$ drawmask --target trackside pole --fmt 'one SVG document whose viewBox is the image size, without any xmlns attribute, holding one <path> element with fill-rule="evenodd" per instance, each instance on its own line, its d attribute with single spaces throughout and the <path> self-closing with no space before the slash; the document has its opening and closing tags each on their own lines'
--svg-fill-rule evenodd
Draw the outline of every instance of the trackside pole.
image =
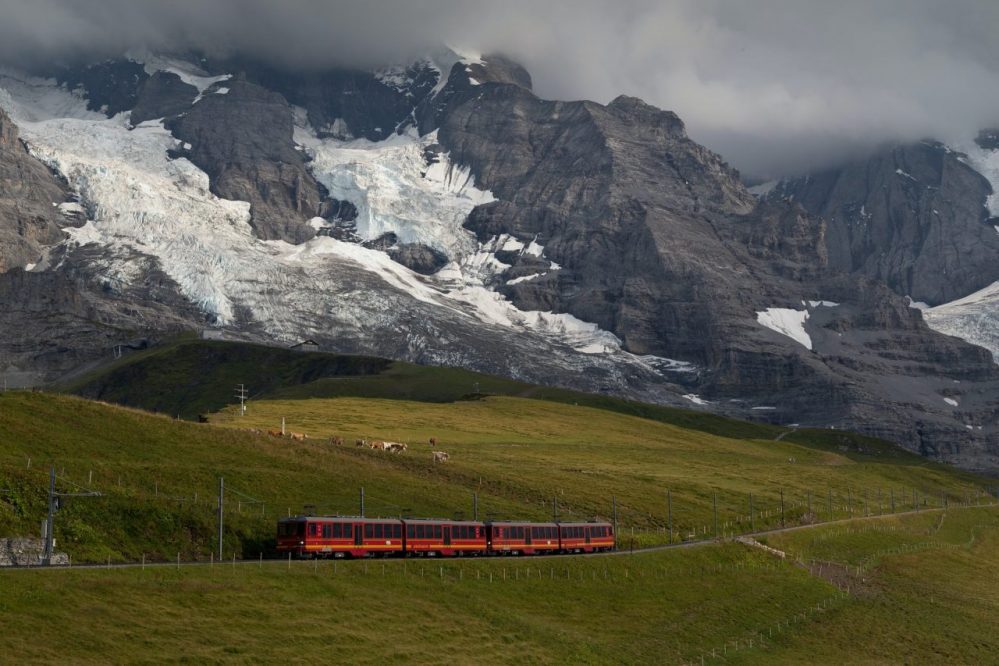
<svg viewBox="0 0 999 666">
<path fill-rule="evenodd" d="M 671 489 L 667 489 L 667 498 L 668 518 L 669 540 L 670 545 L 673 539 L 673 525 L 672 508 Z"/>
<path fill-rule="evenodd" d="M 360 505 L 360 517 L 364 517 L 365 513 L 365 500 L 364 487 L 361 487 L 359 495 Z"/>
<path fill-rule="evenodd" d="M 53 529 L 55 494 L 55 470 L 52 466 L 50 469 L 50 480 L 48 496 L 48 505 L 47 518 L 45 532 L 44 553 L 43 564 L 50 567 L 53 550 Z"/>
<path fill-rule="evenodd" d="M 220 554 L 220 558 L 223 551 L 223 539 L 224 517 L 224 478 L 220 476 L 219 481 L 218 512 L 218 551 Z"/>
<path fill-rule="evenodd" d="M 616 496 L 612 496 L 613 521 L 614 539 L 614 549 L 617 550 L 618 530 L 618 513 L 617 509 Z"/>
</svg>

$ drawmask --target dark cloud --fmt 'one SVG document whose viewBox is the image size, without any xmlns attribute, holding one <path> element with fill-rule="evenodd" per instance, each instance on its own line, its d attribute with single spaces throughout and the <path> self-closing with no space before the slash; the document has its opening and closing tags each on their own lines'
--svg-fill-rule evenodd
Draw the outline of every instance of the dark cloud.
<svg viewBox="0 0 999 666">
<path fill-rule="evenodd" d="M 761 175 L 778 174 L 821 166 L 884 142 L 934 136 L 948 141 L 969 136 L 979 127 L 999 122 L 999 3 L 994 0 L 862 0 L 758 0 L 752 3 L 738 0 L 507 0 L 500 2 L 441 0 L 375 0 L 351 2 L 307 0 L 0 0 L 0 59 L 14 61 L 106 56 L 130 49 L 194 49 L 251 55 L 296 68 L 343 64 L 362 65 L 405 58 L 443 42 L 471 50 L 504 52 L 523 62 L 533 74 L 539 95 L 564 99 L 587 98 L 605 102 L 624 92 L 680 113 L 694 137 L 715 149 L 744 171 Z"/>
</svg>

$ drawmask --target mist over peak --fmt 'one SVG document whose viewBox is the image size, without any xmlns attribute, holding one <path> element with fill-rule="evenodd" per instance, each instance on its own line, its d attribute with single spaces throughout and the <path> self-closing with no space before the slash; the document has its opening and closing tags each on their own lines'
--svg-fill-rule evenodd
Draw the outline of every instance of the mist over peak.
<svg viewBox="0 0 999 666">
<path fill-rule="evenodd" d="M 745 174 L 762 178 L 801 173 L 857 156 L 885 142 L 935 137 L 948 142 L 974 136 L 981 127 L 999 124 L 999 43 L 993 37 L 999 22 L 999 5 L 988 0 L 958 0 L 943 6 L 931 0 L 891 0 L 874 4 L 851 0 L 836 3 L 769 0 L 748 4 L 731 0 L 613 1 L 601 0 L 493 3 L 455 0 L 353 2 L 236 0 L 196 1 L 55 0 L 0 0 L 0 61 L 23 65 L 109 57 L 136 50 L 199 51 L 215 56 L 252 58 L 297 70 L 338 66 L 373 67 L 410 60 L 445 43 L 476 52 L 501 52 L 522 63 L 533 76 L 538 95 L 555 99 L 591 99 L 605 103 L 624 93 L 680 114 L 693 138 L 714 149 Z"/>
</svg>

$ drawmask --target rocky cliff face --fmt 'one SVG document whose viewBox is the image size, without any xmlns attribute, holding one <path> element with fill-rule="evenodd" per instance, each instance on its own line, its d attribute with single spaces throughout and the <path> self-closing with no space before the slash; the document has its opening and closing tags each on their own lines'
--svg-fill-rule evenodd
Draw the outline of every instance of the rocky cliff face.
<svg viewBox="0 0 999 666">
<path fill-rule="evenodd" d="M 831 267 L 840 272 L 855 273 L 883 282 L 898 293 L 933 306 L 965 296 L 999 279 L 999 236 L 993 227 L 985 203 L 992 191 L 989 182 L 962 159 L 962 155 L 938 143 L 924 142 L 886 149 L 861 162 L 782 183 L 767 196 L 771 199 L 789 198 L 827 220 L 826 248 Z"/>
<path fill-rule="evenodd" d="M 56 243 L 63 237 L 59 226 L 68 222 L 67 217 L 58 206 L 68 199 L 68 188 L 40 162 L 31 157 L 20 139 L 18 130 L 7 114 L 0 108 L 0 273 L 38 262 L 44 246 Z"/>
<path fill-rule="evenodd" d="M 188 111 L 166 123 L 173 134 L 186 145 L 174 154 L 189 159 L 209 175 L 213 192 L 223 198 L 249 202 L 251 206 L 251 223 L 258 236 L 265 240 L 285 240 L 292 243 L 300 243 L 314 236 L 316 232 L 305 223 L 313 217 L 322 216 L 324 193 L 306 168 L 303 154 L 295 148 L 291 107 L 282 96 L 242 79 L 218 84 L 206 91 L 203 99 Z"/>
</svg>

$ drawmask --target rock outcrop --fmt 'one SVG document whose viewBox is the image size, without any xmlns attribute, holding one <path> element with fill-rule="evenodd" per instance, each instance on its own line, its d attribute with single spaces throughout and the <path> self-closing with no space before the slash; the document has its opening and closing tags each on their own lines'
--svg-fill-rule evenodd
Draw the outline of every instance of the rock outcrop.
<svg viewBox="0 0 999 666">
<path fill-rule="evenodd" d="M 198 95 L 198 89 L 194 86 L 183 82 L 177 74 L 169 72 L 157 71 L 143 85 L 130 116 L 131 124 L 137 125 L 148 120 L 163 118 L 171 118 L 189 110 Z"/>
<path fill-rule="evenodd" d="M 782 183 L 767 195 L 770 200 L 789 198 L 827 220 L 826 246 L 830 265 L 836 271 L 863 275 L 881 281 L 900 294 L 930 305 L 950 302 L 999 280 L 999 236 L 991 224 L 985 202 L 992 189 L 988 181 L 961 159 L 961 155 L 936 142 L 925 142 L 888 148 L 860 162 Z M 988 141 L 987 132 L 979 140 Z"/>
<path fill-rule="evenodd" d="M 0 108 L 0 273 L 38 262 L 44 246 L 58 242 L 63 236 L 60 227 L 66 220 L 58 205 L 66 201 L 69 194 L 68 189 L 46 166 L 30 155 L 20 140 L 18 129 L 4 111 Z"/>
<path fill-rule="evenodd" d="M 213 192 L 223 198 L 249 202 L 251 206 L 251 225 L 259 238 L 300 243 L 314 236 L 316 231 L 306 223 L 312 218 L 323 215 L 324 192 L 306 167 L 305 159 L 294 143 L 292 111 L 288 103 L 281 95 L 244 80 L 238 79 L 219 84 L 205 91 L 203 98 L 186 113 L 167 122 L 167 126 L 179 140 L 192 147 L 176 151 L 177 156 L 186 157 L 209 175 Z"/>
</svg>

